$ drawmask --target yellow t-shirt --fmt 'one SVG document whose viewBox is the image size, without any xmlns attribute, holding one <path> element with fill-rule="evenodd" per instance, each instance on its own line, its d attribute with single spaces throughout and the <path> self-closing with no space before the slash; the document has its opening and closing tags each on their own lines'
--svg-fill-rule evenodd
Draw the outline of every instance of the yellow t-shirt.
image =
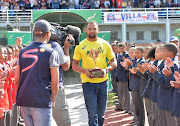
<svg viewBox="0 0 180 126">
<path fill-rule="evenodd" d="M 81 60 L 82 58 L 82 68 L 88 69 L 92 69 L 95 68 L 95 64 L 94 60 L 90 57 L 90 50 L 94 49 L 98 50 L 98 56 L 96 60 L 96 67 L 103 69 L 107 68 L 107 64 L 106 59 L 107 57 L 109 61 L 115 57 L 111 47 L 109 43 L 106 41 L 100 38 L 98 38 L 97 41 L 92 42 L 85 39 L 82 41 L 80 43 L 75 49 L 73 59 L 77 60 Z M 103 78 L 96 78 L 90 79 L 85 75 L 87 74 L 83 73 L 81 75 L 82 83 L 88 82 L 93 83 L 99 83 L 104 81 L 108 79 L 108 75 L 107 75 Z"/>
</svg>

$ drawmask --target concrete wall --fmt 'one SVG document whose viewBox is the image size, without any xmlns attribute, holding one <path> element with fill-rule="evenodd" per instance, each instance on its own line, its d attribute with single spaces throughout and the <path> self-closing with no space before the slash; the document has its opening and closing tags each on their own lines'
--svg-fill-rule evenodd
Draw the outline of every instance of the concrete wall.
<svg viewBox="0 0 180 126">
<path fill-rule="evenodd" d="M 130 44 L 130 42 L 143 43 L 149 43 L 153 42 L 153 43 L 157 41 L 155 40 L 151 40 L 151 31 L 159 31 L 159 40 L 160 38 L 161 42 L 165 42 L 166 40 L 166 25 L 164 24 L 138 24 L 134 25 L 128 24 L 126 26 L 127 29 L 126 32 L 129 32 L 129 40 L 127 40 Z M 118 32 L 118 39 L 122 40 L 122 28 L 121 24 L 119 25 L 100 25 L 99 27 L 100 31 L 113 31 Z M 180 28 L 180 24 L 171 24 L 170 29 L 171 29 L 170 34 L 170 36 L 173 36 L 174 34 L 174 30 Z M 136 31 L 144 31 L 144 40 L 136 40 Z"/>
</svg>

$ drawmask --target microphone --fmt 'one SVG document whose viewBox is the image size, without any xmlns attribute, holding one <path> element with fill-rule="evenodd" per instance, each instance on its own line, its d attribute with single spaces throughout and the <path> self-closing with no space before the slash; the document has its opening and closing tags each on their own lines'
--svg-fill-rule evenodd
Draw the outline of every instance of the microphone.
<svg viewBox="0 0 180 126">
<path fill-rule="evenodd" d="M 81 33 L 81 29 L 78 27 L 70 25 L 67 25 L 66 28 L 67 33 L 70 34 L 74 35 L 75 36 L 79 36 Z"/>
</svg>

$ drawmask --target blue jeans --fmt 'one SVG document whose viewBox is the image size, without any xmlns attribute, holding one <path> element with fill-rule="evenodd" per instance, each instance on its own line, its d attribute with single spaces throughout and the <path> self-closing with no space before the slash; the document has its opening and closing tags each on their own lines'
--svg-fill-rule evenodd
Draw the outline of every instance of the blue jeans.
<svg viewBox="0 0 180 126">
<path fill-rule="evenodd" d="M 79 9 L 79 5 L 75 5 L 75 9 Z"/>
<path fill-rule="evenodd" d="M 82 84 L 83 92 L 86 106 L 88 113 L 89 126 L 103 126 L 104 121 L 104 117 L 107 103 L 108 93 L 108 82 L 106 81 L 99 83 L 93 83 L 87 82 Z"/>
<path fill-rule="evenodd" d="M 79 7 L 81 9 L 83 9 L 83 5 L 80 4 Z"/>
<path fill-rule="evenodd" d="M 52 108 L 42 108 L 26 107 L 22 106 L 20 107 L 25 123 L 26 126 L 52 126 Z"/>
</svg>

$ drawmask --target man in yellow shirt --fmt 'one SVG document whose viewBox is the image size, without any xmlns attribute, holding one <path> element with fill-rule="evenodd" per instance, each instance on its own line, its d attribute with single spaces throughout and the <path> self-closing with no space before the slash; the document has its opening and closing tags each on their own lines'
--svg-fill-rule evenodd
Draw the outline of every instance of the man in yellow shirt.
<svg viewBox="0 0 180 126">
<path fill-rule="evenodd" d="M 91 21 L 87 23 L 85 30 L 87 34 L 87 38 L 82 41 L 78 46 L 76 46 L 73 58 L 72 67 L 74 71 L 82 73 L 81 74 L 83 92 L 86 106 L 88 112 L 89 126 L 103 126 L 104 120 L 104 116 L 107 102 L 108 86 L 108 77 L 107 73 L 117 67 L 117 63 L 115 57 L 115 56 L 109 43 L 106 41 L 102 39 L 97 37 L 98 32 L 99 30 L 98 25 L 95 21 Z M 92 69 L 94 69 L 94 68 L 98 69 L 102 75 L 101 77 L 93 77 L 92 73 Z M 106 57 L 110 62 L 110 64 L 107 68 L 107 64 Z M 80 61 L 81 59 L 82 61 L 82 67 L 79 65 Z"/>
</svg>

